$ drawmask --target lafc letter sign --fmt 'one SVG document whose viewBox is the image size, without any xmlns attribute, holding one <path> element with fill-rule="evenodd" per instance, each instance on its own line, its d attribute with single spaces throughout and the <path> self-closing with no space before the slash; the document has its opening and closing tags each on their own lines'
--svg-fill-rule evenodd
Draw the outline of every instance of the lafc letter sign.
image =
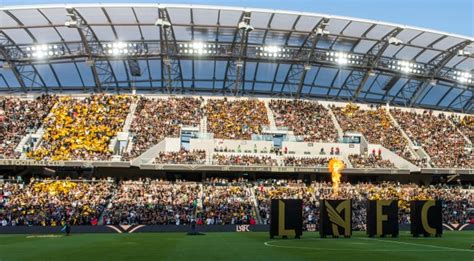
<svg viewBox="0 0 474 261">
<path fill-rule="evenodd" d="M 411 229 L 411 233 L 415 238 L 421 234 L 425 236 L 436 236 L 438 237 L 442 235 L 442 202 L 439 200 L 427 200 L 423 201 L 411 201 L 410 207 Z"/>
<path fill-rule="evenodd" d="M 302 210 L 303 212 L 302 200 L 296 199 L 272 199 L 271 204 L 271 217 L 270 234 L 270 238 L 273 238 L 275 236 L 289 237 L 293 237 L 298 238 L 302 236 L 303 223 Z"/>
<path fill-rule="evenodd" d="M 351 221 L 352 217 L 351 200 L 321 200 L 320 203 L 321 212 L 320 210 L 320 236 L 325 237 L 331 235 L 334 237 L 338 237 L 342 235 L 345 237 L 350 237 L 352 233 L 352 226 Z"/>
<path fill-rule="evenodd" d="M 367 234 L 371 237 L 375 236 L 375 235 L 383 237 L 390 234 L 394 237 L 398 236 L 399 232 L 398 215 L 398 200 L 369 200 L 367 210 Z"/>
</svg>

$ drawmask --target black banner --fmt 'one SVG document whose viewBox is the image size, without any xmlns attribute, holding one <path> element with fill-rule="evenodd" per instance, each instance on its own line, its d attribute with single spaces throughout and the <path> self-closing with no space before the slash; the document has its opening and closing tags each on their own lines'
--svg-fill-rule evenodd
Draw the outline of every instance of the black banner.
<svg viewBox="0 0 474 261">
<path fill-rule="evenodd" d="M 271 199 L 271 215 L 270 234 L 270 238 L 273 238 L 274 236 L 291 237 L 299 238 L 302 236 L 303 226 L 303 205 L 302 200 L 298 199 Z"/>
<path fill-rule="evenodd" d="M 427 200 L 423 201 L 410 201 L 411 234 L 415 237 L 417 237 L 421 234 L 425 236 L 434 236 L 438 237 L 441 236 L 443 228 L 442 221 L 442 202 L 439 200 Z"/>
<path fill-rule="evenodd" d="M 323 238 L 329 235 L 335 237 L 339 237 L 341 234 L 345 237 L 350 237 L 352 234 L 352 213 L 351 200 L 320 200 L 320 221 L 319 225 L 320 227 L 319 232 L 321 237 Z"/>
<path fill-rule="evenodd" d="M 398 212 L 398 200 L 369 200 L 367 204 L 367 233 L 370 237 L 377 236 L 385 237 L 386 235 L 390 235 L 393 237 L 397 237 L 399 233 Z"/>
</svg>

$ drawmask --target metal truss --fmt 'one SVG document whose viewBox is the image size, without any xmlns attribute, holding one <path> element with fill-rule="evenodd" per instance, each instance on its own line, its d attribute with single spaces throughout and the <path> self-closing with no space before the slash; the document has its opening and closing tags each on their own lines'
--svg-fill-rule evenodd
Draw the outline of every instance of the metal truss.
<svg viewBox="0 0 474 261">
<path fill-rule="evenodd" d="M 474 91 L 471 89 L 466 89 L 460 93 L 448 106 L 448 108 L 461 108 L 461 112 L 473 113 L 474 109 L 473 95 Z"/>
<path fill-rule="evenodd" d="M 48 90 L 45 83 L 36 69 L 36 68 L 29 63 L 16 63 L 11 60 L 19 60 L 25 57 L 25 55 L 21 49 L 2 31 L 0 31 L 0 53 L 4 58 L 6 62 L 3 66 L 4 69 L 11 69 L 17 80 L 18 81 L 23 92 L 31 91 L 32 89 L 41 88 L 47 92 Z"/>
<path fill-rule="evenodd" d="M 291 59 L 294 60 L 305 61 L 301 62 L 295 63 L 291 65 L 287 74 L 285 80 L 281 89 L 280 96 L 284 96 L 289 94 L 292 99 L 293 93 L 295 94 L 294 98 L 299 100 L 307 73 L 311 68 L 311 64 L 315 59 L 316 61 L 315 50 L 319 40 L 326 34 L 325 29 L 329 22 L 329 18 L 322 18 L 313 29 L 309 36 L 305 40 L 300 49 L 296 51 Z"/>
<path fill-rule="evenodd" d="M 409 79 L 405 84 L 393 98 L 392 97 L 391 103 L 395 102 L 404 106 L 409 106 L 409 103 L 412 98 L 419 89 L 420 87 L 423 83 L 421 80 Z M 402 99 L 402 102 L 396 101 L 394 101 L 398 99 Z"/>
<path fill-rule="evenodd" d="M 471 41 L 464 41 L 460 43 L 439 54 L 427 63 L 427 67 L 430 68 L 429 74 L 432 78 L 428 79 L 421 83 L 419 87 L 411 98 L 409 102 L 409 106 L 412 107 L 429 86 L 435 79 L 448 62 L 457 55 L 458 51 L 463 49 L 472 43 Z"/>
<path fill-rule="evenodd" d="M 230 93 L 235 96 L 239 96 L 243 90 L 245 66 L 245 56 L 247 56 L 247 49 L 248 35 L 254 29 L 250 26 L 251 14 L 247 12 L 244 12 L 234 35 L 234 39 L 232 44 L 230 48 L 232 54 L 227 63 L 223 85 L 222 91 L 225 96 Z"/>
<path fill-rule="evenodd" d="M 156 23 L 157 26 L 159 26 L 161 40 L 160 43 L 161 53 L 162 57 L 161 62 L 162 73 L 161 77 L 162 85 L 163 86 L 162 91 L 167 91 L 169 95 L 176 93 L 177 88 L 180 88 L 182 94 L 184 91 L 184 84 L 182 75 L 182 71 L 180 61 L 178 58 L 178 49 L 174 34 L 174 32 L 166 9 L 160 8 L 159 11 L 159 18 Z"/>
<path fill-rule="evenodd" d="M 365 85 L 368 79 L 373 72 L 373 71 L 377 66 L 381 56 L 390 45 L 389 40 L 391 37 L 395 37 L 404 29 L 400 28 L 396 28 L 389 33 L 379 41 L 367 52 L 366 56 L 369 69 L 364 72 L 361 78 L 361 71 L 352 71 L 350 76 L 348 77 L 348 81 L 345 82 L 341 88 L 341 90 L 346 89 L 351 93 L 351 90 L 355 90 L 352 96 L 352 100 L 357 100 L 359 97 L 361 91 Z M 353 87 L 357 84 L 357 87 Z M 363 36 L 365 37 L 366 32 Z"/>
<path fill-rule="evenodd" d="M 104 55 L 103 49 L 101 44 L 91 27 L 87 23 L 86 21 L 76 9 L 72 8 L 65 8 L 71 20 L 66 23 L 72 24 L 68 27 L 76 27 L 80 35 L 85 51 L 88 56 L 87 62 L 91 67 L 95 83 L 95 92 L 107 92 L 110 86 L 115 86 L 117 92 L 119 90 L 116 77 L 109 60 L 107 59 L 96 59 L 96 57 Z"/>
</svg>

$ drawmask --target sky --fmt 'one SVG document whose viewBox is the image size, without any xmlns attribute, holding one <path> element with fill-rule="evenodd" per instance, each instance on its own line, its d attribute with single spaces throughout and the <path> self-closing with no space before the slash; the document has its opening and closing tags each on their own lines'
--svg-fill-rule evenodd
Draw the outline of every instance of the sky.
<svg viewBox="0 0 474 261">
<path fill-rule="evenodd" d="M 212 0 L 181 0 L 177 1 L 173 0 L 167 0 L 162 3 L 196 4 L 247 7 L 299 11 L 321 13 L 362 18 L 432 29 L 467 36 L 474 37 L 474 0 L 228 0 L 224 1 Z M 156 3 L 159 1 L 141 0 L 132 1 L 114 0 L 109 1 L 85 0 L 74 0 L 70 1 L 60 0 L 0 0 L 0 6 L 36 4 L 92 3 Z"/>
</svg>

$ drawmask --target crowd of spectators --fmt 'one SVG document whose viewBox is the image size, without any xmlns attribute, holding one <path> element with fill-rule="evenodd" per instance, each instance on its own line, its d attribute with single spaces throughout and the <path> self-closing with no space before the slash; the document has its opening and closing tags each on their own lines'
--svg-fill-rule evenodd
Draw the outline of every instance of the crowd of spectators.
<svg viewBox="0 0 474 261">
<path fill-rule="evenodd" d="M 54 226 L 60 226 L 68 222 L 72 225 L 97 225 L 99 217 L 105 207 L 105 204 L 111 195 L 114 184 L 105 180 L 91 181 L 49 180 L 40 181 L 32 180 L 27 184 L 8 182 L 0 185 L 0 224 L 4 226 L 27 225 Z"/>
<path fill-rule="evenodd" d="M 250 140 L 252 134 L 261 134 L 263 127 L 269 124 L 266 108 L 264 102 L 256 99 L 242 100 L 236 100 L 232 101 L 225 99 L 214 99 L 208 100 L 206 107 L 207 119 L 208 124 L 207 128 L 208 132 L 214 133 L 214 138 L 223 139 L 239 139 Z"/>
<path fill-rule="evenodd" d="M 178 152 L 160 152 L 158 156 L 155 159 L 155 163 L 160 164 L 205 164 L 206 160 L 206 154 L 205 150 L 197 150 L 189 151 L 181 148 Z"/>
<path fill-rule="evenodd" d="M 337 195 L 333 195 L 332 184 L 328 182 L 314 182 L 307 184 L 300 181 L 267 179 L 253 182 L 241 179 L 232 181 L 223 178 L 207 180 L 202 183 L 179 181 L 173 182 L 148 179 L 121 181 L 117 183 L 105 180 L 32 180 L 26 184 L 10 181 L 0 183 L 0 225 L 5 226 L 30 225 L 49 226 L 60 226 L 67 222 L 73 225 L 106 225 L 163 224 L 182 225 L 191 224 L 194 220 L 199 225 L 228 224 L 256 224 L 259 220 L 266 224 L 270 223 L 270 200 L 276 198 L 303 199 L 304 224 L 318 224 L 320 199 L 351 199 L 353 211 L 352 223 L 355 230 L 365 230 L 367 200 L 391 199 L 398 200 L 399 210 L 399 223 L 404 224 L 410 223 L 410 200 L 442 199 L 443 222 L 463 224 L 469 222 L 469 209 L 474 208 L 474 194 L 471 190 L 463 189 L 459 186 L 438 185 L 422 186 L 411 183 L 401 184 L 393 182 L 371 183 L 341 183 Z M 254 189 L 257 203 L 255 206 L 252 195 Z"/>
<path fill-rule="evenodd" d="M 263 224 L 269 224 L 270 222 L 271 199 L 277 199 L 281 198 L 290 199 L 303 199 L 303 225 L 305 228 L 307 224 L 317 224 L 318 218 L 317 209 L 316 205 L 318 204 L 312 189 L 308 187 L 303 183 L 297 183 L 292 181 L 282 180 L 275 180 L 270 182 L 260 182 L 255 190 L 255 194 L 257 201 L 259 214 Z"/>
<path fill-rule="evenodd" d="M 403 137 L 402 133 L 394 124 L 391 120 L 385 109 L 381 107 L 372 107 L 371 109 L 367 110 L 360 109 L 359 106 L 352 104 L 348 104 L 346 107 L 340 107 L 332 106 L 332 109 L 340 125 L 344 132 L 352 131 L 359 132 L 367 139 L 369 143 L 380 144 L 389 150 L 415 164 L 422 166 L 423 161 L 418 161 L 414 155 L 410 152 L 408 140 Z"/>
<path fill-rule="evenodd" d="M 284 164 L 285 166 L 304 167 L 327 167 L 329 162 L 330 158 L 324 157 L 300 157 L 288 156 L 284 158 Z"/>
<path fill-rule="evenodd" d="M 254 165 L 273 166 L 277 166 L 278 164 L 276 159 L 269 156 L 268 156 L 237 155 L 215 154 L 217 153 L 213 154 L 213 163 L 217 165 L 234 165 L 247 166 Z"/>
<path fill-rule="evenodd" d="M 335 142 L 337 139 L 337 132 L 328 110 L 323 106 L 314 102 L 295 100 L 272 100 L 269 105 L 274 115 L 275 123 L 277 127 L 289 127 L 296 136 L 304 136 L 304 141 L 323 142 Z"/>
<path fill-rule="evenodd" d="M 44 118 L 46 117 L 57 100 L 57 96 L 42 95 L 33 100 L 24 100 L 17 98 L 0 97 L 0 158 L 19 158 L 20 154 L 15 152 L 15 149 L 19 144 L 22 138 L 29 132 L 36 132 L 41 126 Z"/>
<path fill-rule="evenodd" d="M 449 118 L 443 114 L 435 115 L 430 111 L 424 111 L 421 113 L 403 111 L 399 109 L 394 109 L 392 114 L 402 127 L 413 142 L 421 146 L 431 158 L 431 162 L 435 167 L 444 168 L 472 168 L 474 165 L 474 155 L 472 151 L 465 150 L 468 146 L 467 142 L 454 125 L 449 122 Z"/>
<path fill-rule="evenodd" d="M 203 205 L 202 214 L 197 220 L 197 224 L 204 224 L 208 225 L 217 224 L 256 224 L 252 200 L 250 190 L 246 185 L 246 183 L 241 183 L 235 184 L 224 182 L 218 180 L 203 184 L 203 188 L 204 192 L 203 197 Z"/>
<path fill-rule="evenodd" d="M 199 126 L 202 115 L 201 105 L 203 100 L 191 97 L 177 98 L 157 99 L 140 97 L 130 131 L 133 135 L 133 148 L 130 153 L 123 153 L 123 159 L 128 160 L 138 156 L 166 137 L 179 137 L 181 126 Z"/>
<path fill-rule="evenodd" d="M 180 182 L 174 183 L 166 181 L 146 179 L 141 179 L 136 181 L 121 181 L 117 191 L 111 201 L 111 206 L 107 208 L 104 214 L 105 224 L 112 224 L 116 225 L 123 224 L 127 225 L 142 224 L 150 225 L 163 224 L 170 224 L 181 225 L 190 224 L 195 217 L 197 205 L 201 203 L 197 200 L 201 196 L 200 186 L 195 183 Z"/>
<path fill-rule="evenodd" d="M 453 122 L 456 126 L 471 142 L 472 143 L 474 143 L 474 116 L 471 115 L 467 115 L 462 117 L 458 116 L 452 116 L 450 117 Z"/>
<path fill-rule="evenodd" d="M 352 224 L 354 230 L 366 230 L 366 212 L 367 200 L 388 199 L 392 199 L 399 200 L 399 224 L 410 224 L 410 209 L 409 202 L 413 200 L 418 200 L 439 199 L 443 201 L 442 209 L 442 218 L 444 223 L 454 223 L 463 224 L 469 222 L 469 214 L 468 209 L 474 207 L 474 193 L 470 190 L 464 190 L 456 186 L 453 187 L 440 185 L 434 186 L 420 186 L 412 183 L 406 184 L 400 184 L 392 182 L 384 182 L 379 184 L 363 183 L 349 184 L 351 183 L 341 183 L 337 196 L 333 194 L 331 184 L 326 182 L 314 182 L 308 185 L 300 182 L 281 180 L 277 180 L 270 182 L 267 181 L 259 184 L 255 191 L 258 202 L 260 217 L 264 223 L 269 223 L 270 213 L 270 199 L 275 198 L 294 198 L 303 200 L 303 207 L 304 225 L 309 224 L 318 224 L 320 203 L 319 200 L 326 199 L 351 199 L 353 213 Z"/>
<path fill-rule="evenodd" d="M 42 138 L 41 146 L 34 151 L 28 153 L 28 157 L 37 160 L 108 160 L 111 155 L 111 152 L 108 147 L 111 139 L 116 136 L 119 131 L 122 131 L 124 121 L 129 111 L 131 100 L 131 96 L 115 95 L 94 95 L 81 99 L 76 99 L 68 96 L 59 98 L 57 105 L 51 111 L 51 115 L 44 120 L 44 134 Z"/>
<path fill-rule="evenodd" d="M 395 168 L 395 167 L 394 163 L 389 160 L 385 159 L 383 159 L 381 155 L 370 154 L 366 155 L 353 154 L 349 155 L 349 159 L 354 169 L 355 168 Z"/>
</svg>

